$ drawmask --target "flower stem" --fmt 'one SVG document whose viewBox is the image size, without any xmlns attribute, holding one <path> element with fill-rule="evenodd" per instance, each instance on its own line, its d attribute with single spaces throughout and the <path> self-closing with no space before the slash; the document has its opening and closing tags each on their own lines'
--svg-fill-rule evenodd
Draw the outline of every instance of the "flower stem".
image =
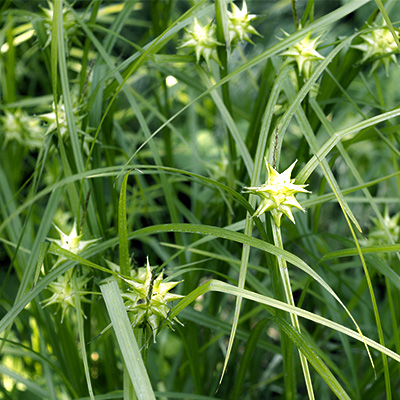
<svg viewBox="0 0 400 400">
<path fill-rule="evenodd" d="M 287 266 L 286 260 L 282 259 L 281 257 L 277 257 L 278 264 L 281 278 L 285 293 L 286 301 L 289 305 L 295 306 L 292 292 L 290 283 L 290 279 Z M 303 354 L 299 349 L 300 360 L 307 388 L 308 394 L 309 399 L 315 399 L 312 384 L 310 373 L 307 360 Z M 272 222 L 272 227 L 274 242 L 275 246 L 276 246 L 283 250 L 283 245 L 280 227 L 279 228 L 273 220 Z M 297 329 L 299 333 L 301 332 L 299 323 L 297 315 L 290 313 L 290 317 L 292 325 Z"/>
</svg>

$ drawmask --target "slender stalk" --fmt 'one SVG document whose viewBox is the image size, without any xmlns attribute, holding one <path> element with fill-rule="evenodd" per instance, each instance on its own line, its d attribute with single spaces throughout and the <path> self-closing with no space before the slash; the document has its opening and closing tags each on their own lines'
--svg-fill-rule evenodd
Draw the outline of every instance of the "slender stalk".
<svg viewBox="0 0 400 400">
<path fill-rule="evenodd" d="M 80 297 L 78 291 L 80 290 L 76 282 L 76 274 L 73 274 L 72 279 L 72 284 L 74 288 L 75 296 L 74 294 L 75 300 L 75 304 L 76 308 L 79 337 L 81 345 L 81 354 L 84 366 L 85 374 L 89 395 L 91 400 L 95 400 L 91 381 L 90 372 L 87 355 L 86 348 L 86 343 L 85 339 L 84 330 L 83 318 L 81 308 L 81 302 Z"/>
<path fill-rule="evenodd" d="M 217 38 L 220 43 L 225 43 L 225 46 L 219 46 L 217 50 L 221 65 L 219 69 L 221 79 L 225 79 L 228 74 L 228 50 L 230 47 L 230 43 L 226 43 L 228 39 L 224 31 L 224 17 L 226 17 L 226 4 L 220 0 L 216 0 L 215 5 Z M 228 167 L 228 185 L 233 188 L 235 188 L 236 172 L 236 160 L 237 156 L 235 140 L 228 127 L 227 128 L 228 150 L 228 158 L 229 162 Z M 232 115 L 232 106 L 230 98 L 229 82 L 227 82 L 221 86 L 222 96 L 224 104 L 231 115 Z M 231 215 L 228 213 L 228 224 L 231 224 Z"/>
<path fill-rule="evenodd" d="M 298 18 L 296 6 L 296 2 L 295 0 L 291 0 L 292 10 L 294 22 L 296 28 L 296 32 L 299 28 Z"/>
<path fill-rule="evenodd" d="M 286 260 L 280 257 L 277 257 L 278 264 L 281 277 L 285 293 L 287 303 L 292 306 L 295 306 L 293 295 L 291 288 L 289 275 Z M 309 369 L 307 359 L 299 349 L 299 355 L 305 381 L 307 387 L 308 395 L 309 399 L 315 399 L 312 384 L 311 377 Z M 283 250 L 283 245 L 280 227 L 279 228 L 273 220 L 272 223 L 272 227 L 274 242 L 275 245 Z M 300 326 L 297 315 L 290 313 L 290 318 L 293 326 L 297 329 L 300 334 L 301 331 Z"/>
</svg>

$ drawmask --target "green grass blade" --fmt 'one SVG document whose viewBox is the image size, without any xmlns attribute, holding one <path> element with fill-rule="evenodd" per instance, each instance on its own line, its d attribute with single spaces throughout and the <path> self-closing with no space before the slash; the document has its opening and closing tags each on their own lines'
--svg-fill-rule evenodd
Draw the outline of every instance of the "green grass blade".
<svg viewBox="0 0 400 400">
<path fill-rule="evenodd" d="M 251 181 L 250 186 L 256 186 L 259 180 L 266 145 L 274 108 L 278 100 L 278 98 L 287 69 L 283 68 L 279 73 L 274 84 L 263 116 L 261 128 L 257 146 L 255 160 L 253 168 L 251 171 Z M 221 377 L 221 380 L 227 367 L 235 336 L 240 314 L 242 299 L 238 296 L 235 308 L 234 317 L 232 323 L 232 327 Z M 250 246 L 244 245 L 242 252 L 241 263 L 239 276 L 238 287 L 244 288 L 247 276 L 247 269 L 250 252 Z M 249 211 L 246 215 L 244 234 L 250 236 L 252 235 L 253 221 L 257 223 L 258 219 L 252 219 L 253 212 Z M 249 203 L 254 209 L 256 201 L 256 196 L 250 194 L 249 199 Z"/>
<path fill-rule="evenodd" d="M 265 318 L 258 322 L 251 331 L 250 336 L 246 342 L 246 346 L 241 360 L 235 381 L 232 398 L 234 400 L 239 400 L 244 390 L 243 386 L 245 381 L 246 375 L 247 370 L 250 369 L 252 362 L 252 358 L 256 349 L 257 344 L 261 336 L 264 332 L 265 328 L 270 321 L 270 319 Z"/>
<path fill-rule="evenodd" d="M 318 354 L 312 343 L 303 336 L 286 321 L 282 319 L 275 318 L 274 321 L 277 322 L 280 327 L 290 338 L 318 373 L 324 380 L 336 395 L 338 399 L 345 400 L 350 400 L 350 397 L 323 361 L 317 354 Z"/>
<path fill-rule="evenodd" d="M 226 125 L 234 138 L 234 139 L 239 150 L 239 153 L 246 167 L 248 174 L 250 175 L 253 168 L 253 162 L 246 146 L 243 140 L 233 119 L 217 91 L 214 90 L 209 93 L 217 106 Z M 208 89 L 212 87 L 210 79 L 201 67 L 197 67 L 197 71 L 202 81 Z"/>
<path fill-rule="evenodd" d="M 395 110 L 373 117 L 337 132 L 335 132 L 334 136 L 327 140 L 321 147 L 318 151 L 308 162 L 300 172 L 295 180 L 300 184 L 306 182 L 309 177 L 319 164 L 335 146 L 339 142 L 344 138 L 352 134 L 357 133 L 371 126 L 373 126 L 396 117 L 400 116 L 400 108 L 395 109 Z"/>
<path fill-rule="evenodd" d="M 0 363 L 0 373 L 3 377 L 7 377 L 11 378 L 17 382 L 22 384 L 26 387 L 26 391 L 42 399 L 48 399 L 48 392 L 39 385 L 24 377 L 18 373 L 13 371 Z M 27 396 L 26 394 L 23 396 Z"/>
<path fill-rule="evenodd" d="M 400 277 L 387 262 L 384 261 L 379 257 L 373 254 L 388 253 L 396 252 L 400 251 L 400 247 L 399 243 L 394 245 L 386 245 L 366 247 L 362 247 L 362 251 L 369 263 L 375 268 L 383 275 L 394 285 L 400 290 Z M 357 248 L 352 248 L 350 249 L 345 249 L 337 251 L 331 252 L 323 256 L 321 262 L 326 260 L 352 256 L 357 256 L 358 252 Z"/>
<path fill-rule="evenodd" d="M 40 253 L 41 246 L 45 241 L 52 224 L 53 218 L 59 204 L 63 191 L 61 190 L 55 190 L 50 196 L 45 210 L 42 217 L 41 223 L 35 237 L 35 239 L 31 249 L 29 259 L 17 293 L 16 300 L 20 299 L 30 284 L 34 283 L 37 263 Z"/>
<path fill-rule="evenodd" d="M 118 286 L 116 282 L 112 282 L 100 286 L 107 308 L 117 339 L 120 350 L 137 396 L 138 400 L 147 400 L 156 399 L 138 346 L 128 317 Z"/>
<path fill-rule="evenodd" d="M 82 313 L 81 302 L 80 298 L 79 293 L 75 293 L 74 298 L 75 305 L 76 309 L 76 315 L 79 335 L 81 355 L 82 357 L 87 385 L 89 394 L 91 400 L 95 400 L 94 396 L 91 379 L 90 370 L 89 366 L 88 361 L 84 331 L 83 317 Z M 74 274 L 72 278 L 72 285 L 76 287 L 76 274 Z"/>
<path fill-rule="evenodd" d="M 129 171 L 125 176 L 123 180 L 120 192 L 118 212 L 118 225 L 119 247 L 119 254 L 120 270 L 122 275 L 126 276 L 130 276 L 129 248 L 128 243 L 127 235 L 126 204 L 126 191 L 129 174 Z"/>
<path fill-rule="evenodd" d="M 238 288 L 227 283 L 216 280 L 209 280 L 189 294 L 176 305 L 171 311 L 170 318 L 174 318 L 188 305 L 200 296 L 210 291 L 215 291 L 231 295 L 238 296 L 269 306 L 293 313 L 301 317 L 330 328 L 340 333 L 342 333 L 363 343 L 367 343 L 367 345 L 390 357 L 395 361 L 400 362 L 400 355 L 386 347 L 365 336 L 361 336 L 359 333 L 333 321 L 327 319 L 317 314 L 287 304 L 278 300 L 243 289 Z"/>
<path fill-rule="evenodd" d="M 343 205 L 338 197 L 338 202 L 342 209 L 353 238 L 356 245 L 357 251 L 361 261 L 364 271 L 373 307 L 375 319 L 377 327 L 379 340 L 383 347 L 385 344 L 381 320 L 372 284 L 370 275 L 358 240 L 350 221 L 348 217 L 343 208 Z M 387 399 L 391 399 L 391 391 L 390 376 L 387 358 L 385 354 L 382 354 L 382 358 L 384 369 L 386 392 Z M 372 357 L 367 347 L 368 354 L 375 373 L 375 368 L 374 363 Z M 333 190 L 336 194 L 334 187 L 331 185 Z"/>
</svg>

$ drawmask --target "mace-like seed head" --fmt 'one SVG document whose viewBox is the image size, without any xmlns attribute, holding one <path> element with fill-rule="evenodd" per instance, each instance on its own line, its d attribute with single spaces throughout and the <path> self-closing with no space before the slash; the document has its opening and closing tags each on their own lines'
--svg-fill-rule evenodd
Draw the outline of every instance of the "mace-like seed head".
<svg viewBox="0 0 400 400">
<path fill-rule="evenodd" d="M 313 39 L 311 37 L 311 31 L 305 38 L 280 55 L 285 56 L 297 63 L 300 74 L 305 76 L 305 79 L 309 77 L 312 71 L 314 65 L 318 60 L 322 60 L 325 58 L 320 55 L 316 49 L 320 38 L 320 36 Z"/>
<path fill-rule="evenodd" d="M 261 202 L 254 215 L 258 217 L 265 212 L 270 211 L 278 228 L 281 223 L 281 218 L 284 213 L 294 224 L 295 222 L 291 208 L 294 207 L 299 209 L 305 211 L 295 198 L 295 194 L 300 193 L 310 193 L 308 190 L 304 189 L 307 185 L 295 185 L 295 179 L 291 179 L 291 173 L 296 163 L 296 161 L 288 168 L 280 174 L 272 167 L 266 159 L 265 159 L 268 175 L 266 183 L 260 186 L 254 187 L 245 187 L 244 192 L 258 195 L 261 199 Z"/>
<path fill-rule="evenodd" d="M 395 40 L 389 28 L 385 27 L 384 28 L 372 30 L 372 31 L 360 36 L 365 41 L 362 43 L 352 47 L 361 50 L 364 54 L 361 63 L 371 59 L 375 59 L 372 65 L 371 73 L 375 71 L 379 66 L 383 64 L 387 75 L 389 74 L 389 65 L 392 60 L 395 64 L 398 62 L 394 53 L 399 51 Z M 399 36 L 399 30 L 395 28 L 395 32 L 398 38 Z"/>
</svg>

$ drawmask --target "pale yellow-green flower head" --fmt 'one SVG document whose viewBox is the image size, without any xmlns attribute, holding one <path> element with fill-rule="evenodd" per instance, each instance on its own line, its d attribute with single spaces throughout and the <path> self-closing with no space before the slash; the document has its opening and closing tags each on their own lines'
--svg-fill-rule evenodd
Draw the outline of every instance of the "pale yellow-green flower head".
<svg viewBox="0 0 400 400">
<path fill-rule="evenodd" d="M 58 304 L 62 311 L 61 322 L 62 322 L 68 308 L 71 307 L 75 308 L 74 294 L 83 294 L 87 283 L 90 279 L 87 273 L 81 275 L 73 278 L 73 269 L 71 269 L 64 274 L 59 276 L 56 280 L 49 284 L 48 288 L 53 294 L 47 299 L 43 301 L 44 307 L 46 307 L 52 304 Z M 83 296 L 80 296 L 80 300 L 86 302 L 91 302 Z"/>
<path fill-rule="evenodd" d="M 311 31 L 306 37 L 283 53 L 280 55 L 287 56 L 289 60 L 293 60 L 297 63 L 300 74 L 307 78 L 309 77 L 316 62 L 325 58 L 320 55 L 316 49 L 318 45 L 318 43 L 320 36 L 313 39 L 311 37 Z"/>
<path fill-rule="evenodd" d="M 386 231 L 388 232 L 393 242 L 397 242 L 399 238 L 400 231 L 400 227 L 399 223 L 400 219 L 400 213 L 397 213 L 390 217 L 388 209 L 386 207 L 383 217 L 383 223 L 377 218 L 371 216 L 371 220 L 374 224 L 369 233 L 368 238 L 369 239 L 368 244 L 373 245 L 378 245 L 386 243 L 390 243 L 389 242 Z"/>
<path fill-rule="evenodd" d="M 163 273 L 160 273 L 154 280 L 148 258 L 147 260 L 146 267 L 139 268 L 132 279 L 124 279 L 129 286 L 129 290 L 121 295 L 125 301 L 125 307 L 129 314 L 131 322 L 133 327 L 137 327 L 146 322 L 151 328 L 154 340 L 161 324 L 164 320 L 168 320 L 169 306 L 168 308 L 167 303 L 184 297 L 177 294 L 169 293 L 170 290 L 176 286 L 179 282 L 167 282 L 163 281 Z M 179 322 L 175 317 L 175 321 Z"/>
<path fill-rule="evenodd" d="M 210 59 L 212 59 L 221 65 L 217 52 L 217 46 L 221 45 L 216 38 L 216 30 L 215 25 L 213 25 L 211 20 L 206 26 L 201 26 L 197 19 L 195 17 L 194 22 L 191 28 L 186 30 L 186 35 L 185 39 L 180 47 L 188 47 L 193 52 L 195 52 L 196 57 L 196 61 L 199 63 L 202 58 L 206 61 L 208 67 L 210 68 Z"/>
<path fill-rule="evenodd" d="M 399 50 L 392 34 L 386 26 L 385 28 L 377 29 L 360 36 L 365 42 L 352 46 L 360 50 L 364 53 L 361 63 L 362 63 L 370 59 L 375 59 L 372 65 L 371 73 L 375 71 L 380 65 L 384 64 L 386 75 L 388 75 L 390 61 L 397 63 L 396 57 L 394 53 L 398 53 Z M 397 37 L 399 37 L 399 30 L 395 29 Z"/>
<path fill-rule="evenodd" d="M 248 13 L 246 4 L 243 0 L 242 10 L 231 1 L 231 6 L 232 12 L 228 12 L 228 17 L 229 19 L 228 24 L 230 39 L 233 45 L 240 41 L 246 40 L 247 42 L 253 43 L 248 35 L 251 34 L 260 35 L 251 25 L 251 21 L 257 16 Z"/>
<path fill-rule="evenodd" d="M 36 149 L 41 147 L 44 139 L 44 130 L 40 123 L 39 119 L 31 116 L 21 109 L 17 109 L 12 112 L 4 108 L 4 116 L 0 116 L 0 132 L 3 132 L 3 135 L 0 135 L 0 144 L 2 148 L 6 148 L 9 143 L 17 143 L 31 150 Z"/>
<path fill-rule="evenodd" d="M 70 36 L 71 38 L 76 32 L 79 26 L 79 25 L 73 15 L 67 7 L 63 7 L 62 13 L 63 19 L 63 23 L 64 37 L 67 44 Z M 48 38 L 45 44 L 46 47 L 50 44 L 52 35 L 51 33 L 53 24 L 53 19 L 54 9 L 52 1 L 48 0 L 48 8 L 43 7 L 39 6 L 42 10 L 44 14 L 43 21 L 44 25 L 46 29 L 46 33 Z"/>
<path fill-rule="evenodd" d="M 272 167 L 266 159 L 265 159 L 268 175 L 266 183 L 260 186 L 254 187 L 245 187 L 244 192 L 258 195 L 261 199 L 260 205 L 253 216 L 259 217 L 265 212 L 270 211 L 278 228 L 281 224 L 281 218 L 284 213 L 294 224 L 295 222 L 292 212 L 292 206 L 302 211 L 305 211 L 295 198 L 295 194 L 300 193 L 311 193 L 303 187 L 308 185 L 295 185 L 295 179 L 291 179 L 291 174 L 296 162 L 296 161 L 288 168 L 280 174 Z"/>
<path fill-rule="evenodd" d="M 52 241 L 57 244 L 62 248 L 67 250 L 75 254 L 79 254 L 81 252 L 90 245 L 94 243 L 100 239 L 95 239 L 87 241 L 82 241 L 83 234 L 78 235 L 76 225 L 76 221 L 75 219 L 73 227 L 69 235 L 64 233 L 61 229 L 54 224 L 54 226 L 60 234 L 60 240 L 50 239 Z"/>
</svg>

